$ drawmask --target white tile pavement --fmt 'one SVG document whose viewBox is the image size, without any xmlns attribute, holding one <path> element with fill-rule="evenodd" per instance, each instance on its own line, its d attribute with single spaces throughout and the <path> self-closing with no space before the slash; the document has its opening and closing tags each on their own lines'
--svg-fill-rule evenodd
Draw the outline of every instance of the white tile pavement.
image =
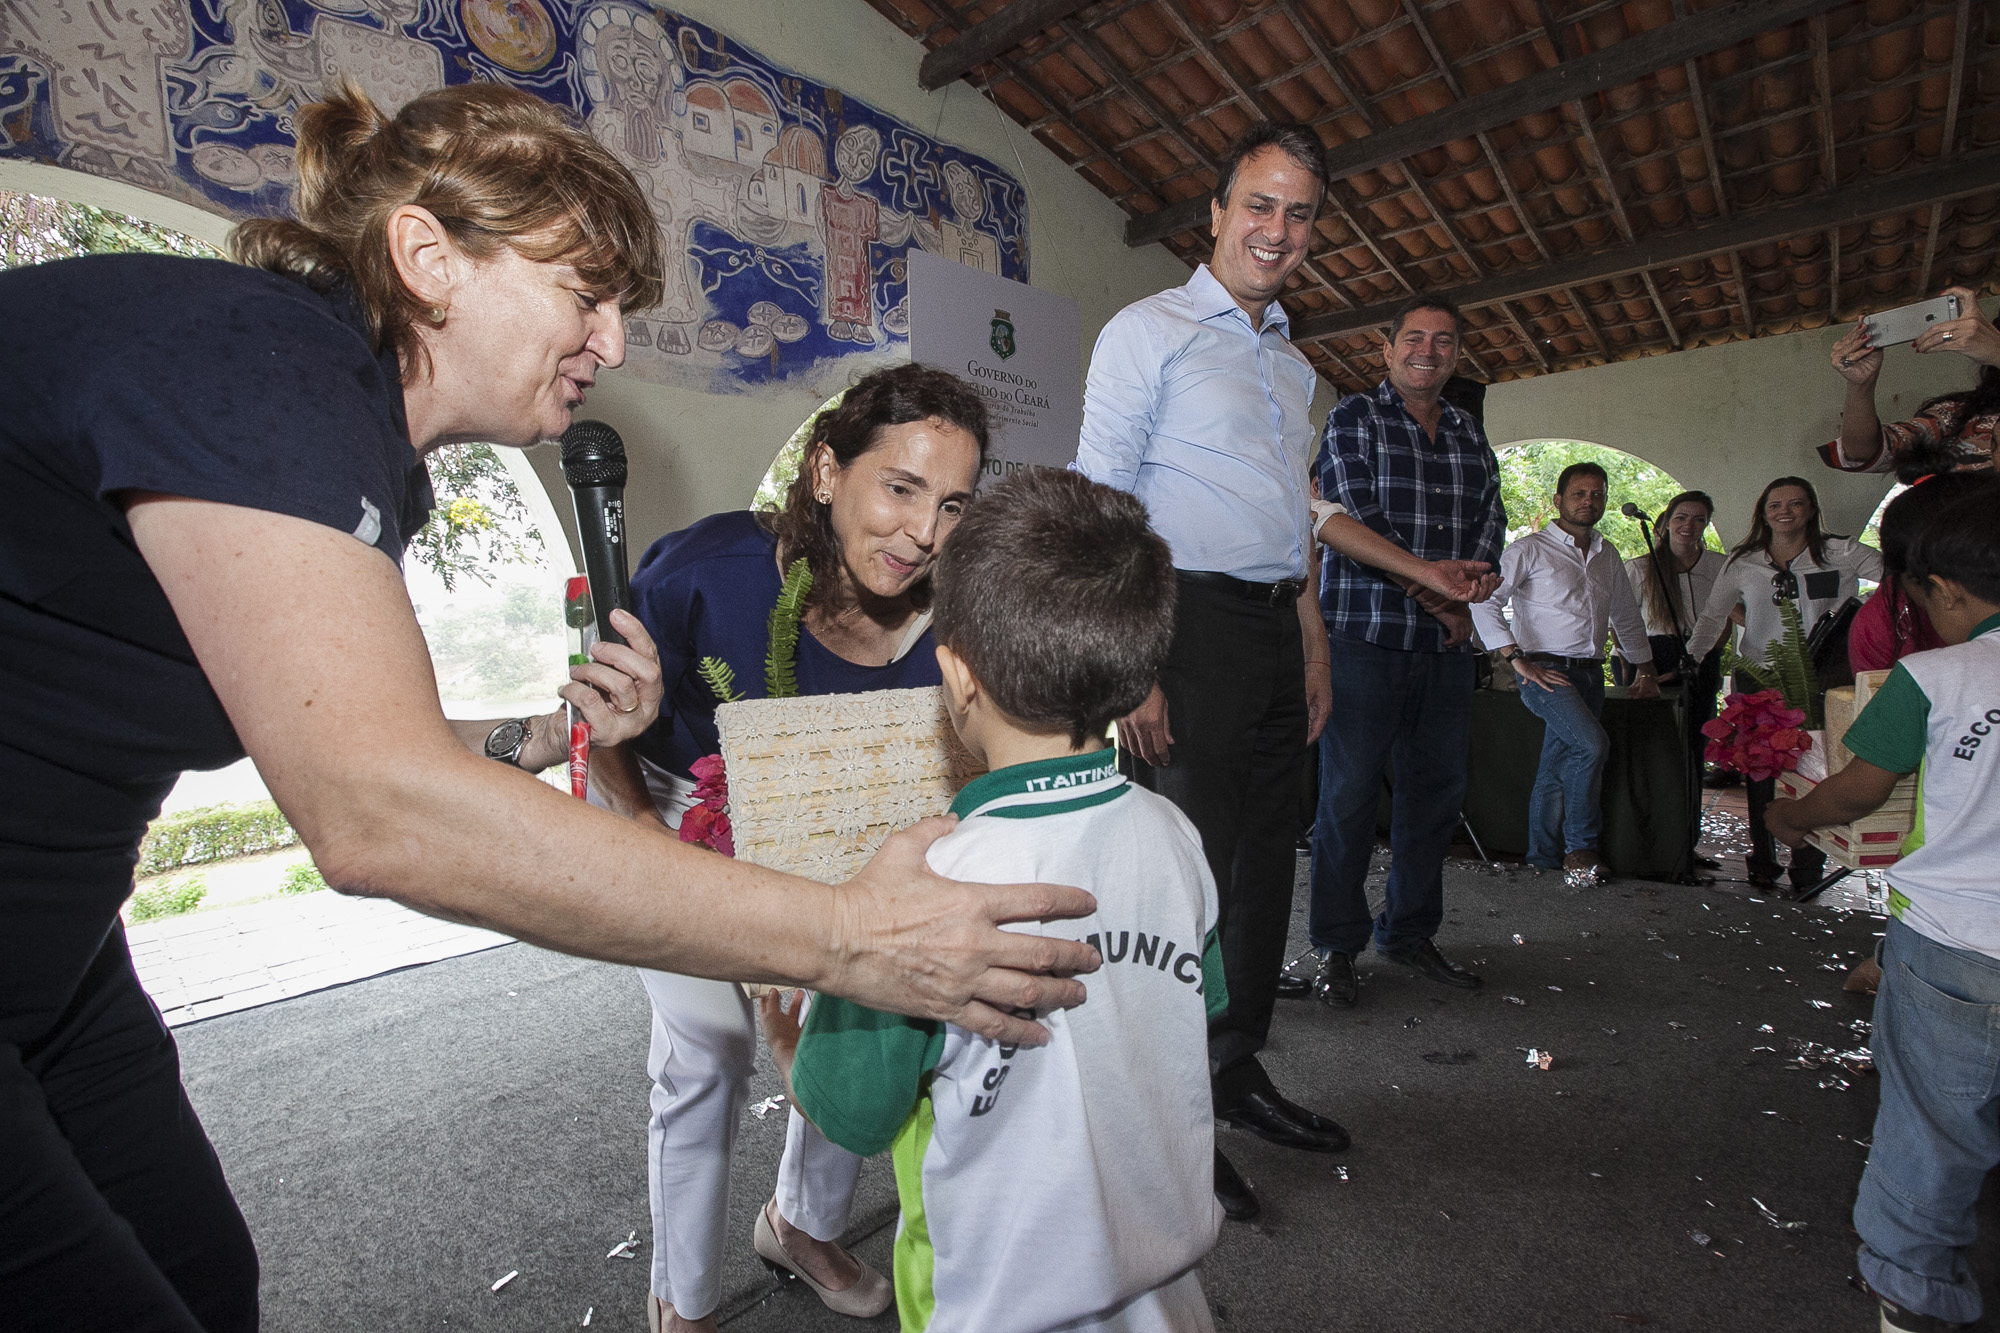
<svg viewBox="0 0 2000 1333">
<path fill-rule="evenodd" d="M 424 916 L 389 900 L 356 898 L 324 891 L 130 925 L 127 929 L 135 970 L 171 1027 L 359 980 L 397 969 L 471 953 L 513 942 L 505 935 Z"/>
</svg>

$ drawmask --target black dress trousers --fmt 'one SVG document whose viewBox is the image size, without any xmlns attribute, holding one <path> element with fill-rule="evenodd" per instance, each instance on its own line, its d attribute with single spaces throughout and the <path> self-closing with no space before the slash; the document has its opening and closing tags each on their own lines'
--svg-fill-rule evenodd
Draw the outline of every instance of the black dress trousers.
<svg viewBox="0 0 2000 1333">
<path fill-rule="evenodd" d="M 1301 632 L 1295 604 L 1253 600 L 1227 589 L 1182 578 L 1174 636 L 1158 681 L 1167 700 L 1169 730 L 1174 740 L 1168 765 L 1156 768 L 1123 751 L 1120 762 L 1132 780 L 1170 799 L 1197 827 L 1219 893 L 1221 953 L 1229 995 L 1228 1010 L 1210 1023 L 1210 1060 L 1216 1098 L 1223 1103 L 1270 1085 L 1256 1057 L 1268 1035 L 1289 927 L 1308 721 Z"/>
</svg>

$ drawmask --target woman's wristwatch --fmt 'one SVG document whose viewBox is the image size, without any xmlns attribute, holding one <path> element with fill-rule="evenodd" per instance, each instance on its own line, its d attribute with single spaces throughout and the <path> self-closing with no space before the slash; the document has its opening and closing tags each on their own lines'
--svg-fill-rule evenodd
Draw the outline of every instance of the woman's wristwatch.
<svg viewBox="0 0 2000 1333">
<path fill-rule="evenodd" d="M 484 742 L 483 751 L 487 757 L 519 768 L 522 753 L 532 739 L 531 718 L 518 718 L 500 722 L 490 733 Z"/>
</svg>

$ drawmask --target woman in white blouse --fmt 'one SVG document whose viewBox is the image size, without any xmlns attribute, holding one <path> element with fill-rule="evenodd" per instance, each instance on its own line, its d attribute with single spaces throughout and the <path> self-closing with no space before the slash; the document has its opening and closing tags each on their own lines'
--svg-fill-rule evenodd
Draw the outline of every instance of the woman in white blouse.
<svg viewBox="0 0 2000 1333">
<path fill-rule="evenodd" d="M 1673 497 L 1654 524 L 1653 547 L 1664 566 L 1664 579 L 1654 573 L 1654 557 L 1643 555 L 1628 559 L 1623 566 L 1644 615 L 1646 631 L 1663 684 L 1671 683 L 1686 636 L 1690 635 L 1724 566 L 1727 557 L 1707 548 L 1704 540 L 1713 512 L 1713 500 L 1702 491 L 1687 491 Z"/>
<path fill-rule="evenodd" d="M 1822 530 L 1816 493 L 1810 483 L 1799 477 L 1781 477 L 1768 484 L 1759 499 L 1748 537 L 1734 548 L 1706 601 L 1688 646 L 1697 661 L 1706 656 L 1726 632 L 1731 614 L 1740 606 L 1745 616 L 1740 652 L 1752 661 L 1761 660 L 1768 644 L 1782 636 L 1781 603 L 1795 600 L 1807 631 L 1859 590 L 1859 581 L 1879 582 L 1882 575 L 1881 553 L 1848 537 L 1827 535 Z M 1752 883 L 1769 887 L 1780 875 L 1773 842 L 1764 822 L 1764 811 L 1773 797 L 1773 781 L 1749 783 L 1749 810 L 1753 849 L 1747 865 Z M 1823 871 L 1824 855 L 1810 846 L 1792 853 L 1790 878 L 1795 889 L 1815 884 Z M 1739 676 L 1737 689 L 1756 689 L 1755 684 Z"/>
</svg>

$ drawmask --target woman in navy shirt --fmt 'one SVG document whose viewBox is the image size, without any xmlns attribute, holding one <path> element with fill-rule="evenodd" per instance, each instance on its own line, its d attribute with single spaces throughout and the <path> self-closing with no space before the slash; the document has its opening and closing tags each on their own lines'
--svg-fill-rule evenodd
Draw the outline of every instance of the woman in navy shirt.
<svg viewBox="0 0 2000 1333">
<path fill-rule="evenodd" d="M 696 667 L 707 656 L 727 661 L 743 694 L 763 696 L 768 621 L 787 567 L 803 557 L 814 575 L 796 648 L 795 673 L 801 696 L 938 685 L 928 609 L 930 564 L 969 501 L 988 443 L 986 407 L 973 389 L 946 372 L 910 364 L 866 375 L 813 421 L 800 471 L 779 512 L 716 514 L 652 544 L 631 581 L 635 607 L 659 648 L 665 696 L 658 721 L 637 745 L 661 817 L 676 828 L 691 801 L 693 763 L 717 752 L 716 695 Z M 654 1330 L 713 1330 L 728 1202 L 728 1170 L 756 1047 L 752 1008 L 739 986 L 641 968 L 653 1011 L 649 1184 L 655 1234 L 651 1311 Z M 829 1142 L 793 1111 L 776 1194 L 759 1216 L 754 1243 L 767 1265 L 802 1277 L 833 1310 L 865 1317 L 881 1313 L 894 1298 L 890 1284 L 833 1242 L 845 1229 L 860 1159 Z"/>
</svg>

